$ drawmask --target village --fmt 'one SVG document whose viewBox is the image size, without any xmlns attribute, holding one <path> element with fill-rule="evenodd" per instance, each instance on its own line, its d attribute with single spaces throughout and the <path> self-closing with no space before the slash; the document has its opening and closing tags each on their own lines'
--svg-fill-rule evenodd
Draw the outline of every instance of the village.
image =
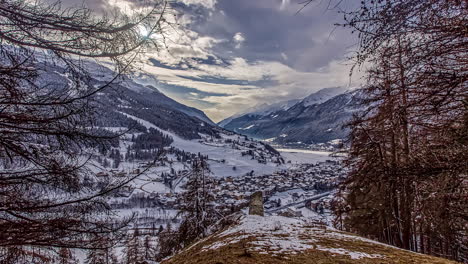
<svg viewBox="0 0 468 264">
<path fill-rule="evenodd" d="M 338 160 L 328 160 L 314 164 L 305 164 L 295 165 L 289 169 L 276 172 L 272 174 L 258 175 L 253 171 L 241 177 L 228 177 L 214 178 L 212 192 L 215 198 L 215 205 L 218 210 L 227 214 L 239 211 L 247 207 L 251 194 L 257 191 L 263 191 L 266 211 L 289 216 L 302 216 L 302 212 L 296 208 L 300 207 L 306 208 L 322 214 L 325 208 L 330 208 L 330 201 L 327 197 L 336 187 L 345 175 L 346 171 Z M 159 177 L 152 177 L 152 183 L 157 182 L 166 186 L 167 192 L 143 192 L 141 188 L 133 186 L 127 186 L 115 193 L 111 203 L 112 208 L 116 210 L 140 208 L 146 218 L 152 218 L 159 223 L 169 222 L 178 223 L 174 213 L 172 218 L 160 212 L 177 212 L 184 192 L 176 191 L 175 185 L 180 185 L 183 191 L 184 181 L 190 171 L 177 171 L 174 175 L 162 173 Z"/>
<path fill-rule="evenodd" d="M 215 192 L 219 206 L 223 209 L 233 208 L 233 210 L 243 208 L 248 204 L 251 194 L 257 191 L 262 191 L 265 199 L 265 209 L 272 209 L 278 207 L 283 207 L 289 203 L 296 203 L 299 201 L 304 201 L 319 194 L 331 191 L 335 189 L 340 181 L 345 175 L 345 170 L 339 162 L 334 160 L 329 160 L 315 164 L 302 164 L 292 169 L 280 171 L 270 175 L 255 175 L 254 172 L 243 177 L 230 177 L 222 178 L 218 180 Z M 278 194 L 285 194 L 283 199 L 277 198 Z"/>
</svg>

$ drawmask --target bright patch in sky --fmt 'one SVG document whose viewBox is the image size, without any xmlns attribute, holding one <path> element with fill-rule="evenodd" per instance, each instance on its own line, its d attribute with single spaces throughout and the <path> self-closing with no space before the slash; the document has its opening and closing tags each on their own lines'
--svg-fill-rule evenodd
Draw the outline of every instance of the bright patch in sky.
<svg viewBox="0 0 468 264">
<path fill-rule="evenodd" d="M 233 39 L 236 44 L 235 48 L 237 49 L 241 48 L 242 43 L 246 40 L 245 38 L 241 32 L 239 32 L 234 35 Z"/>
<path fill-rule="evenodd" d="M 322 88 L 355 85 L 359 82 L 359 73 L 354 72 L 353 79 L 349 76 L 351 65 L 345 61 L 356 41 L 347 29 L 335 28 L 334 24 L 340 22 L 343 17 L 336 12 L 327 10 L 329 1 L 317 1 L 297 14 L 303 0 L 173 0 L 165 18 L 171 23 L 162 28 L 164 38 L 159 34 L 152 34 L 151 38 L 165 44 L 157 51 L 150 51 L 145 55 L 142 68 L 141 82 L 152 85 L 179 102 L 201 109 L 214 121 L 219 121 L 245 109 L 264 103 L 273 103 L 286 100 L 302 98 Z M 103 12 L 117 8 L 123 12 L 135 10 L 146 6 L 143 2 L 132 0 L 83 0 L 91 9 Z M 351 1 L 346 1 L 341 8 L 353 8 Z M 76 4 L 75 0 L 64 0 L 64 4 Z M 141 35 L 148 35 L 147 28 L 141 28 Z"/>
<path fill-rule="evenodd" d="M 282 0 L 282 2 L 280 8 L 282 10 L 286 9 L 290 4 L 290 0 Z"/>
</svg>

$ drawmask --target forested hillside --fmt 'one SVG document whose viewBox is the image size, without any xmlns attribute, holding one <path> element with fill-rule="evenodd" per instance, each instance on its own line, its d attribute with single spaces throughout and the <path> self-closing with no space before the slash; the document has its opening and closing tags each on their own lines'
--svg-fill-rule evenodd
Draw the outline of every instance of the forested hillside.
<svg viewBox="0 0 468 264">
<path fill-rule="evenodd" d="M 356 12 L 346 13 L 347 25 L 359 33 L 359 48 L 358 63 L 371 65 L 367 73 L 368 78 L 363 91 L 363 104 L 370 109 L 356 116 L 350 124 L 351 130 L 350 142 L 351 146 L 347 163 L 351 171 L 342 188 L 343 205 L 338 211 L 344 228 L 398 247 L 466 262 L 468 258 L 467 238 L 468 152 L 467 136 L 468 130 L 468 71 L 466 59 L 468 41 L 466 37 L 468 16 L 466 1 L 413 0 L 409 1 L 362 1 L 360 9 Z"/>
</svg>

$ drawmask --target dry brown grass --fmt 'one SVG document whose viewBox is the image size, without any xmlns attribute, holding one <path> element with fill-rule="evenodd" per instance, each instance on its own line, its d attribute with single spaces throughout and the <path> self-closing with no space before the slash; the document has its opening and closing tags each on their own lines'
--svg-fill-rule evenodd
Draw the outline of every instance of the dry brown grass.
<svg viewBox="0 0 468 264">
<path fill-rule="evenodd" d="M 301 233 L 300 239 L 308 240 L 312 239 L 317 242 L 312 243 L 310 248 L 296 253 L 292 252 L 282 253 L 266 247 L 253 246 L 252 242 L 266 239 L 273 235 L 262 236 L 239 233 L 223 236 L 218 233 L 201 242 L 197 243 L 168 260 L 162 262 L 162 264 L 277 264 L 281 263 L 296 264 L 326 264 L 331 263 L 348 264 L 381 264 L 385 263 L 394 264 L 427 264 L 431 263 L 438 264 L 448 264 L 456 262 L 403 250 L 392 247 L 363 240 L 342 237 L 336 230 L 318 229 L 315 227 L 307 227 L 303 226 L 305 232 Z M 335 254 L 330 252 L 317 249 L 317 247 L 338 248 L 352 252 L 360 252 L 370 254 L 377 254 L 382 257 L 377 258 L 367 258 L 353 259 L 348 255 Z M 244 238 L 234 243 L 228 243 L 216 249 L 208 249 L 206 248 L 219 242 L 228 241 L 240 237 Z M 288 236 L 283 234 L 273 237 L 287 240 Z M 333 232 L 339 236 L 327 236 L 326 233 L 333 234 Z"/>
</svg>

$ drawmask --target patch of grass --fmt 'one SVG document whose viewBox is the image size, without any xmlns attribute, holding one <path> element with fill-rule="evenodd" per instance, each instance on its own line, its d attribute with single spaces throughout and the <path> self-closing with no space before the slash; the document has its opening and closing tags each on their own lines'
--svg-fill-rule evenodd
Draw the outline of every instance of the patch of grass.
<svg viewBox="0 0 468 264">
<path fill-rule="evenodd" d="M 301 233 L 295 237 L 305 241 L 315 241 L 309 243 L 312 247 L 303 251 L 285 252 L 280 252 L 266 245 L 260 246 L 252 242 L 268 240 L 269 236 L 283 240 L 288 240 L 288 234 L 247 234 L 241 232 L 224 236 L 219 232 L 185 250 L 168 260 L 162 262 L 162 264 L 284 264 L 362 264 L 452 264 L 457 263 L 448 260 L 420 254 L 358 239 L 339 236 L 340 234 L 355 235 L 324 228 L 318 228 L 314 226 L 302 227 L 298 227 Z M 341 249 L 347 252 L 360 252 L 368 254 L 382 256 L 377 258 L 368 258 L 352 259 L 351 256 L 344 254 L 337 254 L 327 251 L 320 250 L 317 248 L 330 248 Z M 232 241 L 214 249 L 205 249 L 212 245 L 224 242 Z M 333 237 L 333 232 L 337 235 Z"/>
</svg>

